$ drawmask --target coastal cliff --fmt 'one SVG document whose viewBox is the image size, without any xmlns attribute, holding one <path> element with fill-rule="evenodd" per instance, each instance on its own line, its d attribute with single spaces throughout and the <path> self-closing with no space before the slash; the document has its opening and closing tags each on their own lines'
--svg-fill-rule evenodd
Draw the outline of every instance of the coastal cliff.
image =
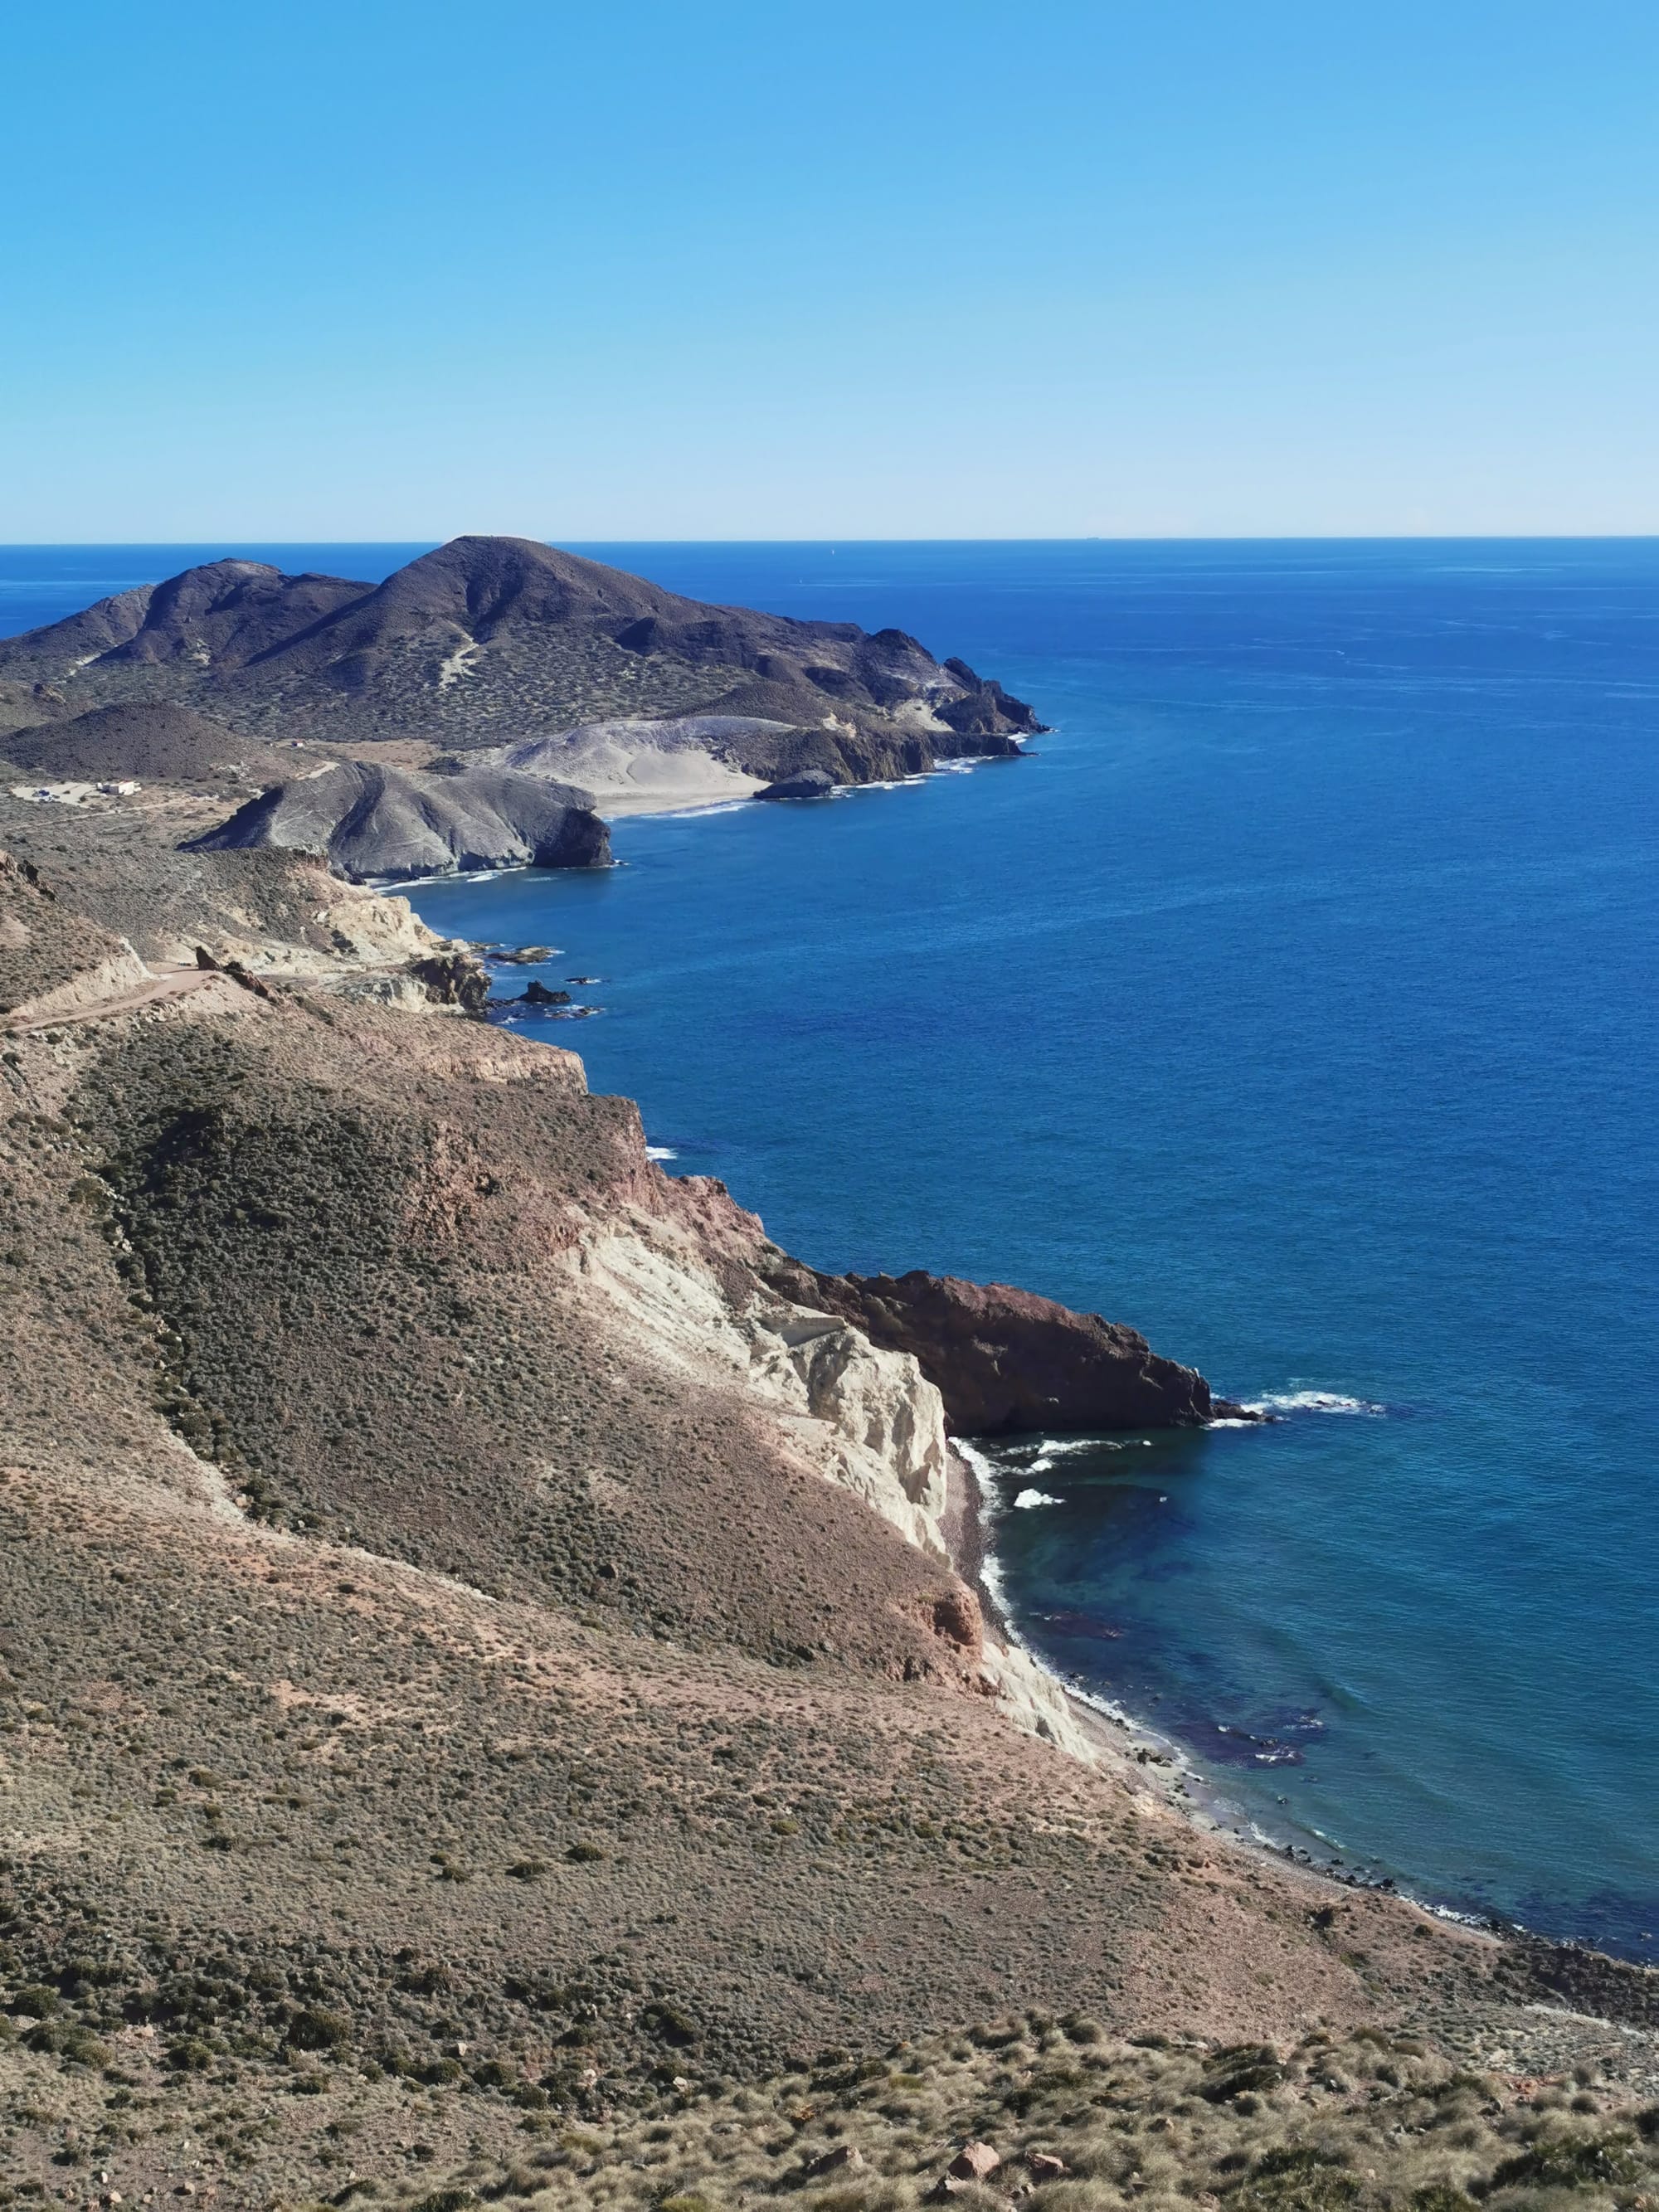
<svg viewBox="0 0 1659 2212">
<path fill-rule="evenodd" d="M 1006 1285 L 984 1285 L 915 1271 L 895 1276 L 823 1275 L 781 1254 L 769 1261 L 769 1279 L 794 1296 L 813 1298 L 862 1329 L 878 1345 L 910 1354 L 941 1391 L 951 1432 L 967 1437 L 1048 1431 L 1093 1432 L 1122 1428 L 1199 1426 L 1218 1416 L 1237 1416 L 1243 1409 L 1212 1399 L 1208 1383 L 1196 1370 L 1156 1354 L 1138 1331 Z"/>
</svg>

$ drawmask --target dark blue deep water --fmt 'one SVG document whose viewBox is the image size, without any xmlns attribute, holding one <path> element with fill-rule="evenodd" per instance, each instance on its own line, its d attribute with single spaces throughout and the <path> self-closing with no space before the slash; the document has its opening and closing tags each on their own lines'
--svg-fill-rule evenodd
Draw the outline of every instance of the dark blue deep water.
<svg viewBox="0 0 1659 2212">
<path fill-rule="evenodd" d="M 828 1267 L 927 1267 L 1012 1280 L 1131 1322 L 1232 1395 L 1284 1406 L 1275 1426 L 1000 1454 L 998 1540 L 1013 1618 L 1054 1664 L 1176 1735 L 1244 1816 L 1439 1899 L 1659 1958 L 1659 1438 L 1654 1398 L 1659 1035 L 1659 542 L 649 546 L 588 549 L 695 595 L 905 629 L 1000 677 L 1056 726 L 1031 758 L 823 803 L 623 824 L 614 872 L 424 887 L 416 902 L 444 931 L 562 946 L 546 977 L 598 974 L 602 1018 L 544 1032 L 584 1052 L 594 1086 L 631 1093 L 679 1171 L 719 1174 L 793 1249 Z M 218 548 L 9 553 L 0 565 L 0 621 L 16 629 Z M 378 576 L 415 548 L 311 548 L 274 557 Z"/>
</svg>

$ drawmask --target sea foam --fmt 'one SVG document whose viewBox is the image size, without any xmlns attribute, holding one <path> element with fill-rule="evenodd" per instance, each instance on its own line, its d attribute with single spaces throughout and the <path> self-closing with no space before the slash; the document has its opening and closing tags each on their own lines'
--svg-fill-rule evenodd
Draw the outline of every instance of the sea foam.
<svg viewBox="0 0 1659 2212">
<path fill-rule="evenodd" d="M 1314 1413 L 1384 1418 L 1388 1410 L 1383 1404 L 1343 1394 L 1306 1389 L 1266 1395 L 1243 1402 L 1247 1412 L 1257 1413 Z M 1217 1427 L 1231 1424 L 1216 1423 Z"/>
</svg>

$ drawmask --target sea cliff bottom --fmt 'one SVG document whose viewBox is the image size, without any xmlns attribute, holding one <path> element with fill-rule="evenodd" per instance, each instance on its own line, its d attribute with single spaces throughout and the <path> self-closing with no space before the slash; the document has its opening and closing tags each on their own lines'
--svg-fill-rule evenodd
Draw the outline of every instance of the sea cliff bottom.
<svg viewBox="0 0 1659 2212">
<path fill-rule="evenodd" d="M 966 1289 L 807 1277 L 716 1182 L 664 1176 L 627 1100 L 592 1096 L 574 1056 L 470 1019 L 471 955 L 306 858 L 264 851 L 179 853 L 180 811 L 0 805 L 0 1080 L 5 1851 L 0 1999 L 11 2189 L 91 2204 L 212 2193 L 227 2204 L 413 2199 L 452 2212 L 481 2195 L 713 2206 L 799 2188 L 826 2208 L 907 2204 L 951 2179 L 976 2206 L 1042 2187 L 1054 2207 L 1227 2192 L 1249 2207 L 1421 2204 L 1413 2191 L 1593 2189 L 1636 2211 L 1651 2169 L 1655 1982 L 1613 1961 L 1452 1926 L 1397 1898 L 1340 1888 L 1194 1827 L 1142 1767 L 995 1633 L 955 1560 L 950 1404 L 992 1387 L 982 1358 L 945 1356 Z M 1054 1329 L 1198 1419 L 1200 1378 L 1083 1316 Z M 1437 2160 L 1370 2142 L 1379 2098 L 1393 2130 L 1427 2131 L 1439 2096 L 1453 2117 Z M 1104 2163 L 1113 2112 L 1135 2118 L 1133 2166 Z M 718 2141 L 752 2123 L 752 2158 L 722 2174 Z"/>
</svg>

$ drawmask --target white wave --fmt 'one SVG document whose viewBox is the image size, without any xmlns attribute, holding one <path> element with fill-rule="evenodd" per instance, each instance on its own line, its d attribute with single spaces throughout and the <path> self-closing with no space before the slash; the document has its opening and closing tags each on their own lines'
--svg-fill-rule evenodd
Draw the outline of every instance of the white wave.
<svg viewBox="0 0 1659 2212">
<path fill-rule="evenodd" d="M 1182 1746 L 1158 1732 L 1114 1699 L 1073 1677 L 1067 1677 L 1039 1656 L 1014 1626 L 1006 1595 L 1006 1577 L 991 1539 L 1004 1510 L 995 1481 L 996 1468 L 988 1455 L 958 1439 L 953 1448 L 969 1466 L 976 1478 L 985 1541 L 979 1565 L 979 1580 L 1000 1617 L 1001 1634 L 1042 1674 L 1070 1698 L 1109 1719 L 1129 1735 L 1133 1743 L 1158 1747 L 1173 1777 L 1199 1785 L 1203 1779 Z M 1030 1496 L 1035 1504 L 1042 1494 L 1022 1492 L 1013 1501 L 1018 1507 Z M 1042 1502 L 1058 1504 L 1060 1500 L 1042 1498 Z"/>
<path fill-rule="evenodd" d="M 677 1151 L 669 1147 L 647 1144 L 645 1149 L 647 1158 L 654 1161 L 672 1160 L 678 1158 Z"/>
<path fill-rule="evenodd" d="M 645 818 L 658 822 L 684 820 L 749 810 L 754 802 L 749 798 L 720 800 L 653 811 Z"/>
<path fill-rule="evenodd" d="M 1027 1488 L 1019 1492 L 1012 1501 L 1015 1508 L 1026 1510 L 1060 1504 L 1064 1500 L 1036 1488 Z"/>
<path fill-rule="evenodd" d="M 1342 1394 L 1313 1389 L 1302 1389 L 1265 1395 L 1256 1400 L 1243 1401 L 1247 1412 L 1259 1413 L 1308 1412 L 1381 1418 L 1386 1415 L 1386 1408 L 1382 1404 Z M 1236 1425 L 1218 1423 L 1213 1425 Z"/>
</svg>

